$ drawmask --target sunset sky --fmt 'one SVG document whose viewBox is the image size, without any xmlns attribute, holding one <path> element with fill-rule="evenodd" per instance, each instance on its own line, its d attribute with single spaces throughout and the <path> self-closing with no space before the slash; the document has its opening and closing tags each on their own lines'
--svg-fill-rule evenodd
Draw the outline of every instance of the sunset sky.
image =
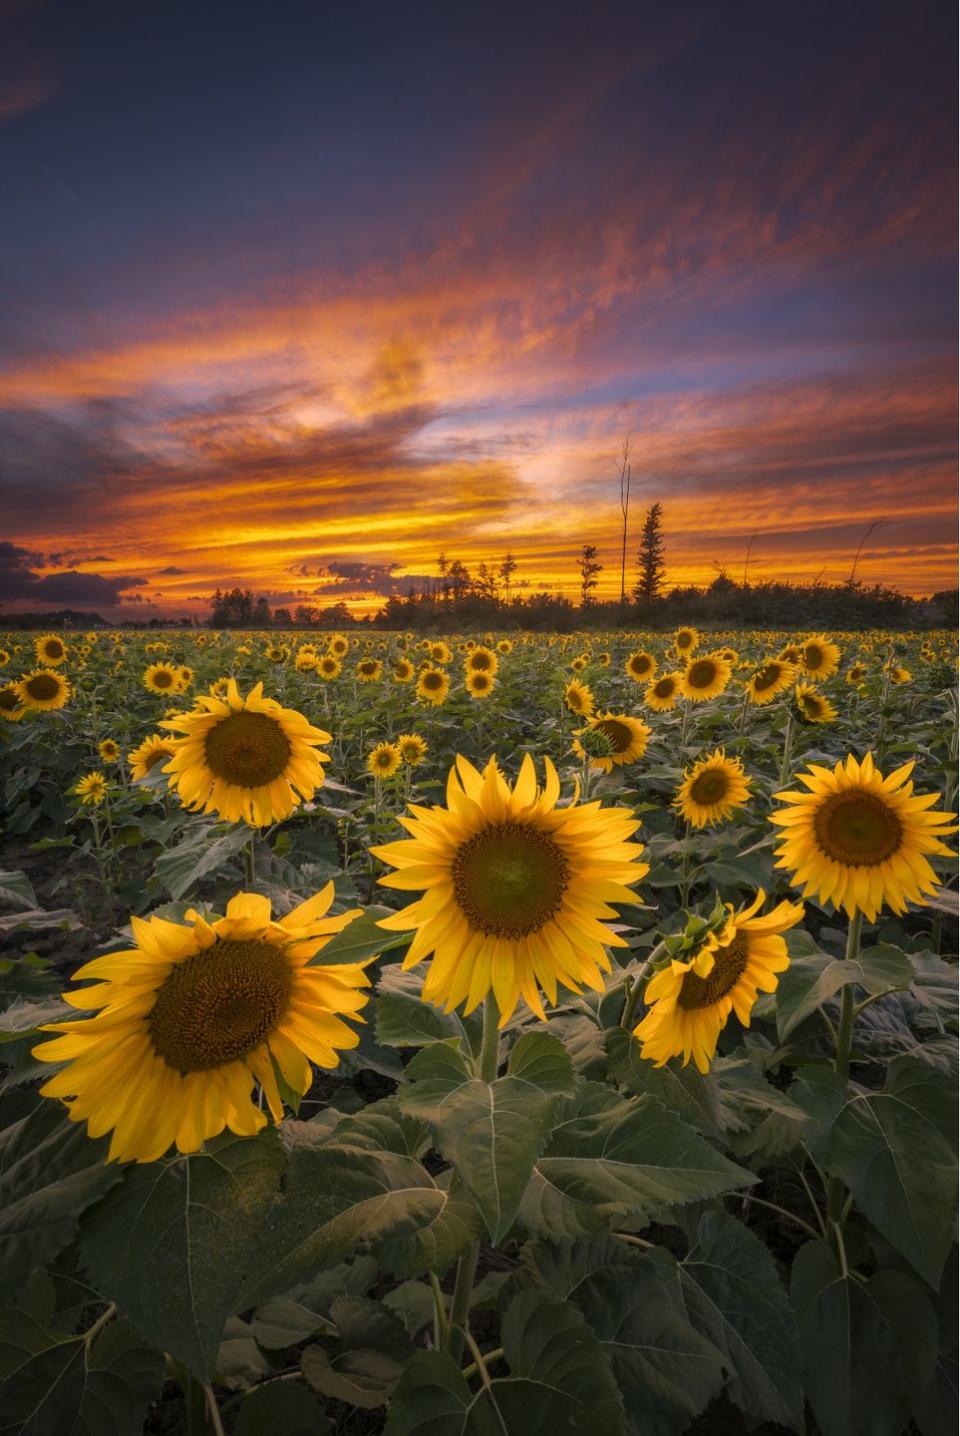
<svg viewBox="0 0 960 1436">
<path fill-rule="evenodd" d="M 859 576 L 921 594 L 956 585 L 955 11 L 945 4 L 776 3 L 338 3 L 0 3 L 0 604 L 3 612 L 79 606 L 113 619 L 203 612 L 215 586 L 249 585 L 276 605 L 346 601 L 363 612 L 435 569 L 440 550 L 471 565 L 515 553 L 518 581 L 574 593 L 578 547 L 594 541 L 606 563 L 600 592 L 619 592 L 618 453 L 627 434 L 633 443 L 632 566 L 645 505 L 663 502 L 669 583 L 709 582 L 723 564 L 739 579 L 752 538 L 751 578 L 844 579 L 867 524 L 884 520 L 865 545 Z"/>
</svg>

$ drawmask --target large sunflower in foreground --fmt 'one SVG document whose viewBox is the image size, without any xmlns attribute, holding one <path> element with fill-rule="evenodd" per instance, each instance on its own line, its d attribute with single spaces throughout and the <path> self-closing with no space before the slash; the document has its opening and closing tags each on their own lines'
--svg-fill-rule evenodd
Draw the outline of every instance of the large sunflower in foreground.
<svg viewBox="0 0 960 1436">
<path fill-rule="evenodd" d="M 751 779 L 745 772 L 739 757 L 726 757 L 725 750 L 721 747 L 686 770 L 674 801 L 684 819 L 694 827 L 699 828 L 729 819 L 735 810 L 745 804 L 750 797 Z"/>
<path fill-rule="evenodd" d="M 63 708 L 71 695 L 70 683 L 63 677 L 51 669 L 41 669 L 23 677 L 17 685 L 17 690 L 24 707 L 38 711 L 52 711 Z"/>
<path fill-rule="evenodd" d="M 233 678 L 229 680 L 225 698 L 198 695 L 195 710 L 162 722 L 160 727 L 186 735 L 175 739 L 175 754 L 163 768 L 186 808 L 215 814 L 229 821 L 244 821 L 259 827 L 287 818 L 302 799 L 309 799 L 323 783 L 323 764 L 330 756 L 318 751 L 318 744 L 330 742 L 330 734 L 313 727 L 303 715 L 263 696 L 260 682 L 243 699 Z"/>
<path fill-rule="evenodd" d="M 338 1014 L 354 1017 L 368 998 L 358 990 L 369 982 L 360 964 L 307 967 L 308 961 L 360 911 L 326 917 L 334 893 L 333 883 L 279 921 L 272 920 L 268 898 L 242 893 L 229 900 L 226 916 L 209 922 L 191 911 L 184 926 L 159 918 L 131 918 L 136 947 L 94 959 L 79 969 L 74 978 L 98 980 L 63 994 L 72 1007 L 97 1011 L 90 1019 L 51 1024 L 42 1030 L 59 1034 L 32 1051 L 40 1061 L 68 1063 L 41 1088 L 43 1095 L 64 1099 L 72 1121 L 87 1121 L 91 1138 L 113 1131 L 108 1159 L 155 1162 L 174 1144 L 182 1152 L 194 1152 L 226 1127 L 240 1135 L 252 1135 L 266 1124 L 267 1117 L 251 1096 L 257 1082 L 275 1121 L 284 1115 L 277 1072 L 288 1089 L 303 1095 L 312 1083 L 311 1062 L 328 1069 L 338 1065 L 339 1051 L 357 1046 L 358 1035 Z"/>
<path fill-rule="evenodd" d="M 753 705 L 762 706 L 770 703 L 793 684 L 796 674 L 796 666 L 781 658 L 773 658 L 765 661 L 751 676 L 745 685 L 745 689 L 748 700 Z"/>
<path fill-rule="evenodd" d="M 708 1073 L 721 1031 L 733 1011 L 744 1026 L 748 1026 L 758 993 L 775 991 L 780 973 L 788 967 L 789 959 L 782 934 L 802 919 L 803 905 L 782 902 L 766 916 L 756 916 L 766 897 L 761 889 L 751 905 L 737 914 L 730 907 L 728 922 L 719 932 L 709 934 L 701 948 L 691 958 L 675 959 L 649 979 L 643 998 L 651 1009 L 633 1031 L 642 1044 L 641 1056 L 662 1067 L 670 1057 L 682 1055 L 685 1067 L 692 1057 L 700 1073 Z"/>
<path fill-rule="evenodd" d="M 602 735 L 608 746 L 608 753 L 590 756 L 590 768 L 608 773 L 616 766 L 629 765 L 644 755 L 651 733 L 650 727 L 641 720 L 628 715 L 609 712 L 594 716 L 586 727 L 575 732 L 573 747 L 575 753 L 582 758 L 589 755 L 579 739 L 588 732 Z"/>
<path fill-rule="evenodd" d="M 398 819 L 413 837 L 370 849 L 373 854 L 398 870 L 379 880 L 387 887 L 423 891 L 423 896 L 379 924 L 388 930 L 414 932 L 403 966 L 406 970 L 433 955 L 423 988 L 424 999 L 472 1011 L 492 990 L 504 1024 L 522 996 L 539 1017 L 545 1016 L 540 990 L 554 1004 L 559 984 L 578 992 L 585 986 L 603 991 L 603 972 L 611 969 L 605 947 L 626 945 L 600 921 L 617 916 L 613 902 L 634 903 L 630 887 L 648 872 L 641 844 L 629 841 L 639 825 L 628 808 L 604 808 L 596 802 L 559 808 L 560 784 L 554 765 L 545 757 L 545 786 L 538 788 L 533 760 L 527 755 L 511 788 L 492 757 L 481 774 L 459 755 L 447 782 L 447 807 L 411 807 L 411 815 Z"/>
<path fill-rule="evenodd" d="M 898 915 L 906 911 L 908 901 L 925 904 L 924 894 L 933 894 L 940 883 L 928 861 L 929 854 L 953 855 L 940 838 L 956 831 L 955 814 L 930 810 L 940 794 L 915 795 L 910 775 L 915 763 L 911 760 L 884 778 L 869 752 L 860 764 L 852 754 L 831 769 L 814 764 L 798 776 L 808 791 L 786 790 L 773 795 L 787 806 L 770 816 L 770 821 L 785 829 L 778 841 L 776 867 L 788 870 L 792 884 L 823 903 L 831 902 L 852 918 L 858 909 L 871 922 L 885 905 Z"/>
</svg>

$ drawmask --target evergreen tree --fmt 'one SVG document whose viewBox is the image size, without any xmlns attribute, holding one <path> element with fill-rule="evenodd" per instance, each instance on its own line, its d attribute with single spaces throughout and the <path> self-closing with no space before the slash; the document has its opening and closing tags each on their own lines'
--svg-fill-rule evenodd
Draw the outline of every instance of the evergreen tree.
<svg viewBox="0 0 960 1436">
<path fill-rule="evenodd" d="M 663 533 L 662 528 L 662 506 L 656 501 L 647 511 L 642 531 L 638 560 L 638 577 L 634 590 L 634 597 L 638 603 L 652 603 L 660 594 L 665 574 Z"/>
<path fill-rule="evenodd" d="M 598 586 L 598 576 L 604 566 L 597 559 L 598 548 L 591 544 L 584 544 L 579 562 L 581 601 L 581 606 L 585 608 L 593 603 L 592 590 Z"/>
</svg>

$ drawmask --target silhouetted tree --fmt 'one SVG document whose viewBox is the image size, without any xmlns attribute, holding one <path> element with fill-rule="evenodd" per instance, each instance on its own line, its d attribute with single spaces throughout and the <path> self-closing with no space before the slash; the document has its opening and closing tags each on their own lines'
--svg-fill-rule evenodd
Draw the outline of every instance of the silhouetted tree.
<svg viewBox="0 0 960 1436">
<path fill-rule="evenodd" d="M 662 506 L 656 501 L 647 511 L 642 531 L 638 560 L 638 578 L 634 590 L 634 596 L 639 603 L 651 604 L 659 596 L 665 574 L 664 553 L 664 543 L 662 531 Z"/>
<path fill-rule="evenodd" d="M 517 562 L 511 552 L 507 551 L 502 561 L 499 570 L 499 575 L 504 588 L 506 602 L 509 604 L 511 597 L 512 578 L 517 566 Z"/>
<path fill-rule="evenodd" d="M 579 561 L 581 605 L 585 609 L 593 603 L 592 590 L 598 586 L 598 576 L 604 565 L 597 560 L 598 548 L 591 544 L 584 544 Z"/>
</svg>

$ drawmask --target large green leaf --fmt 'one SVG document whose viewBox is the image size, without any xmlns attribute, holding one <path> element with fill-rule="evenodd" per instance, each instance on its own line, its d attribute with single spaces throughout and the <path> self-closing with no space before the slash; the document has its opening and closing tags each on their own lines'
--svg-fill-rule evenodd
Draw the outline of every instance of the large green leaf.
<svg viewBox="0 0 960 1436">
<path fill-rule="evenodd" d="M 907 955 L 892 945 L 882 944 L 864 949 L 856 960 L 834 960 L 820 953 L 794 959 L 781 977 L 776 998 L 779 1037 L 782 1042 L 808 1017 L 845 986 L 852 984 L 860 986 L 871 995 L 908 989 L 913 978 L 913 968 Z"/>
<path fill-rule="evenodd" d="M 84 1124 L 70 1122 L 61 1104 L 44 1100 L 25 1117 L 0 1132 L 0 1292 L 17 1292 L 32 1270 L 50 1263 L 76 1236 L 81 1215 L 121 1179 L 122 1168 L 104 1163 L 106 1141 L 90 1141 Z"/>
<path fill-rule="evenodd" d="M 333 936 L 330 940 L 309 962 L 308 966 L 321 966 L 335 964 L 349 964 L 362 962 L 402 946 L 408 946 L 410 939 L 410 934 L 391 932 L 379 927 L 378 920 L 391 914 L 392 909 L 374 905 L 366 908 L 341 931 Z"/>
<path fill-rule="evenodd" d="M 652 1096 L 625 1099 L 602 1084 L 584 1083 L 576 1095 L 561 1106 L 555 1118 L 548 1145 L 536 1164 L 521 1207 L 521 1220 L 531 1232 L 556 1239 L 587 1235 L 628 1213 L 651 1216 L 660 1209 L 751 1185 L 758 1179 L 713 1149 L 697 1132 L 676 1117 Z"/>
<path fill-rule="evenodd" d="M 611 1075 L 636 1095 L 655 1097 L 669 1110 L 707 1136 L 719 1140 L 728 1126 L 716 1081 L 711 1074 L 700 1074 L 692 1064 L 684 1067 L 673 1061 L 657 1068 L 649 1059 L 642 1058 L 640 1044 L 633 1035 L 618 1027 L 608 1030 L 605 1035 Z"/>
<path fill-rule="evenodd" d="M 535 1162 L 547 1141 L 558 1099 L 573 1091 L 575 1080 L 571 1060 L 559 1039 L 538 1031 L 521 1036 L 511 1052 L 506 1075 L 489 1084 L 470 1076 L 459 1048 L 444 1041 L 419 1052 L 407 1068 L 408 1083 L 397 1094 L 403 1109 L 430 1122 L 439 1150 L 455 1167 L 459 1177 L 481 1212 L 492 1240 L 500 1241 L 512 1227 Z"/>
<path fill-rule="evenodd" d="M 275 1130 L 251 1139 L 225 1135 L 198 1155 L 127 1168 L 124 1179 L 86 1218 L 81 1237 L 81 1257 L 99 1290 L 116 1302 L 137 1330 L 149 1341 L 167 1351 L 205 1381 L 213 1376 L 224 1322 L 234 1312 L 242 1275 L 259 1251 L 261 1226 L 276 1196 L 285 1159 Z"/>
<path fill-rule="evenodd" d="M 187 835 L 180 844 L 161 853 L 154 861 L 154 872 L 163 886 L 175 900 L 182 898 L 203 877 L 213 872 L 238 855 L 250 839 L 250 832 L 243 823 L 229 826 L 200 823 L 190 827 Z"/>
<path fill-rule="evenodd" d="M 467 1036 L 467 1030 L 457 1013 L 445 1013 L 441 1007 L 423 1000 L 420 994 L 423 984 L 422 974 L 403 971 L 399 963 L 384 967 L 378 986 L 376 1008 L 376 1032 L 379 1043 L 393 1047 L 421 1047 L 438 1040 Z"/>
<path fill-rule="evenodd" d="M 597 1430 L 615 1436 L 623 1430 L 622 1404 L 604 1352 L 575 1307 L 538 1291 L 527 1291 L 515 1298 L 504 1316 L 501 1333 L 504 1356 L 510 1370 L 509 1377 L 496 1377 L 473 1395 L 456 1364 L 442 1352 L 417 1352 L 409 1361 L 391 1402 L 384 1436 L 529 1436 L 533 1432 L 562 1431 L 567 1436 L 595 1436 Z"/>
<path fill-rule="evenodd" d="M 694 1247 L 684 1261 L 676 1266 L 676 1279 L 689 1322 L 720 1351 L 729 1373 L 728 1395 L 747 1414 L 762 1420 L 774 1421 L 798 1431 L 803 1431 L 803 1391 L 799 1375 L 800 1349 L 796 1320 L 770 1252 L 747 1227 L 724 1212 L 706 1211 L 699 1220 Z"/>
<path fill-rule="evenodd" d="M 325 1396 L 367 1409 L 383 1406 L 400 1377 L 404 1362 L 413 1354 L 413 1346 L 405 1326 L 398 1316 L 377 1301 L 346 1296 L 335 1299 L 330 1310 L 336 1329 L 335 1343 L 329 1346 L 317 1345 L 309 1347 L 301 1354 L 301 1369 L 312 1387 Z"/>
<path fill-rule="evenodd" d="M 285 1381 L 273 1381 L 256 1388 L 245 1398 L 239 1408 L 233 1436 L 328 1436 L 330 1429 L 326 1416 L 312 1395 L 302 1386 Z"/>
<path fill-rule="evenodd" d="M 822 1241 L 812 1241 L 801 1249 L 794 1261 L 791 1286 L 800 1326 L 807 1396 L 823 1436 L 899 1436 L 933 1379 L 937 1345 L 937 1321 L 929 1299 L 921 1284 L 906 1271 L 882 1271 L 867 1279 L 843 1273 L 832 1250 Z"/>
</svg>

